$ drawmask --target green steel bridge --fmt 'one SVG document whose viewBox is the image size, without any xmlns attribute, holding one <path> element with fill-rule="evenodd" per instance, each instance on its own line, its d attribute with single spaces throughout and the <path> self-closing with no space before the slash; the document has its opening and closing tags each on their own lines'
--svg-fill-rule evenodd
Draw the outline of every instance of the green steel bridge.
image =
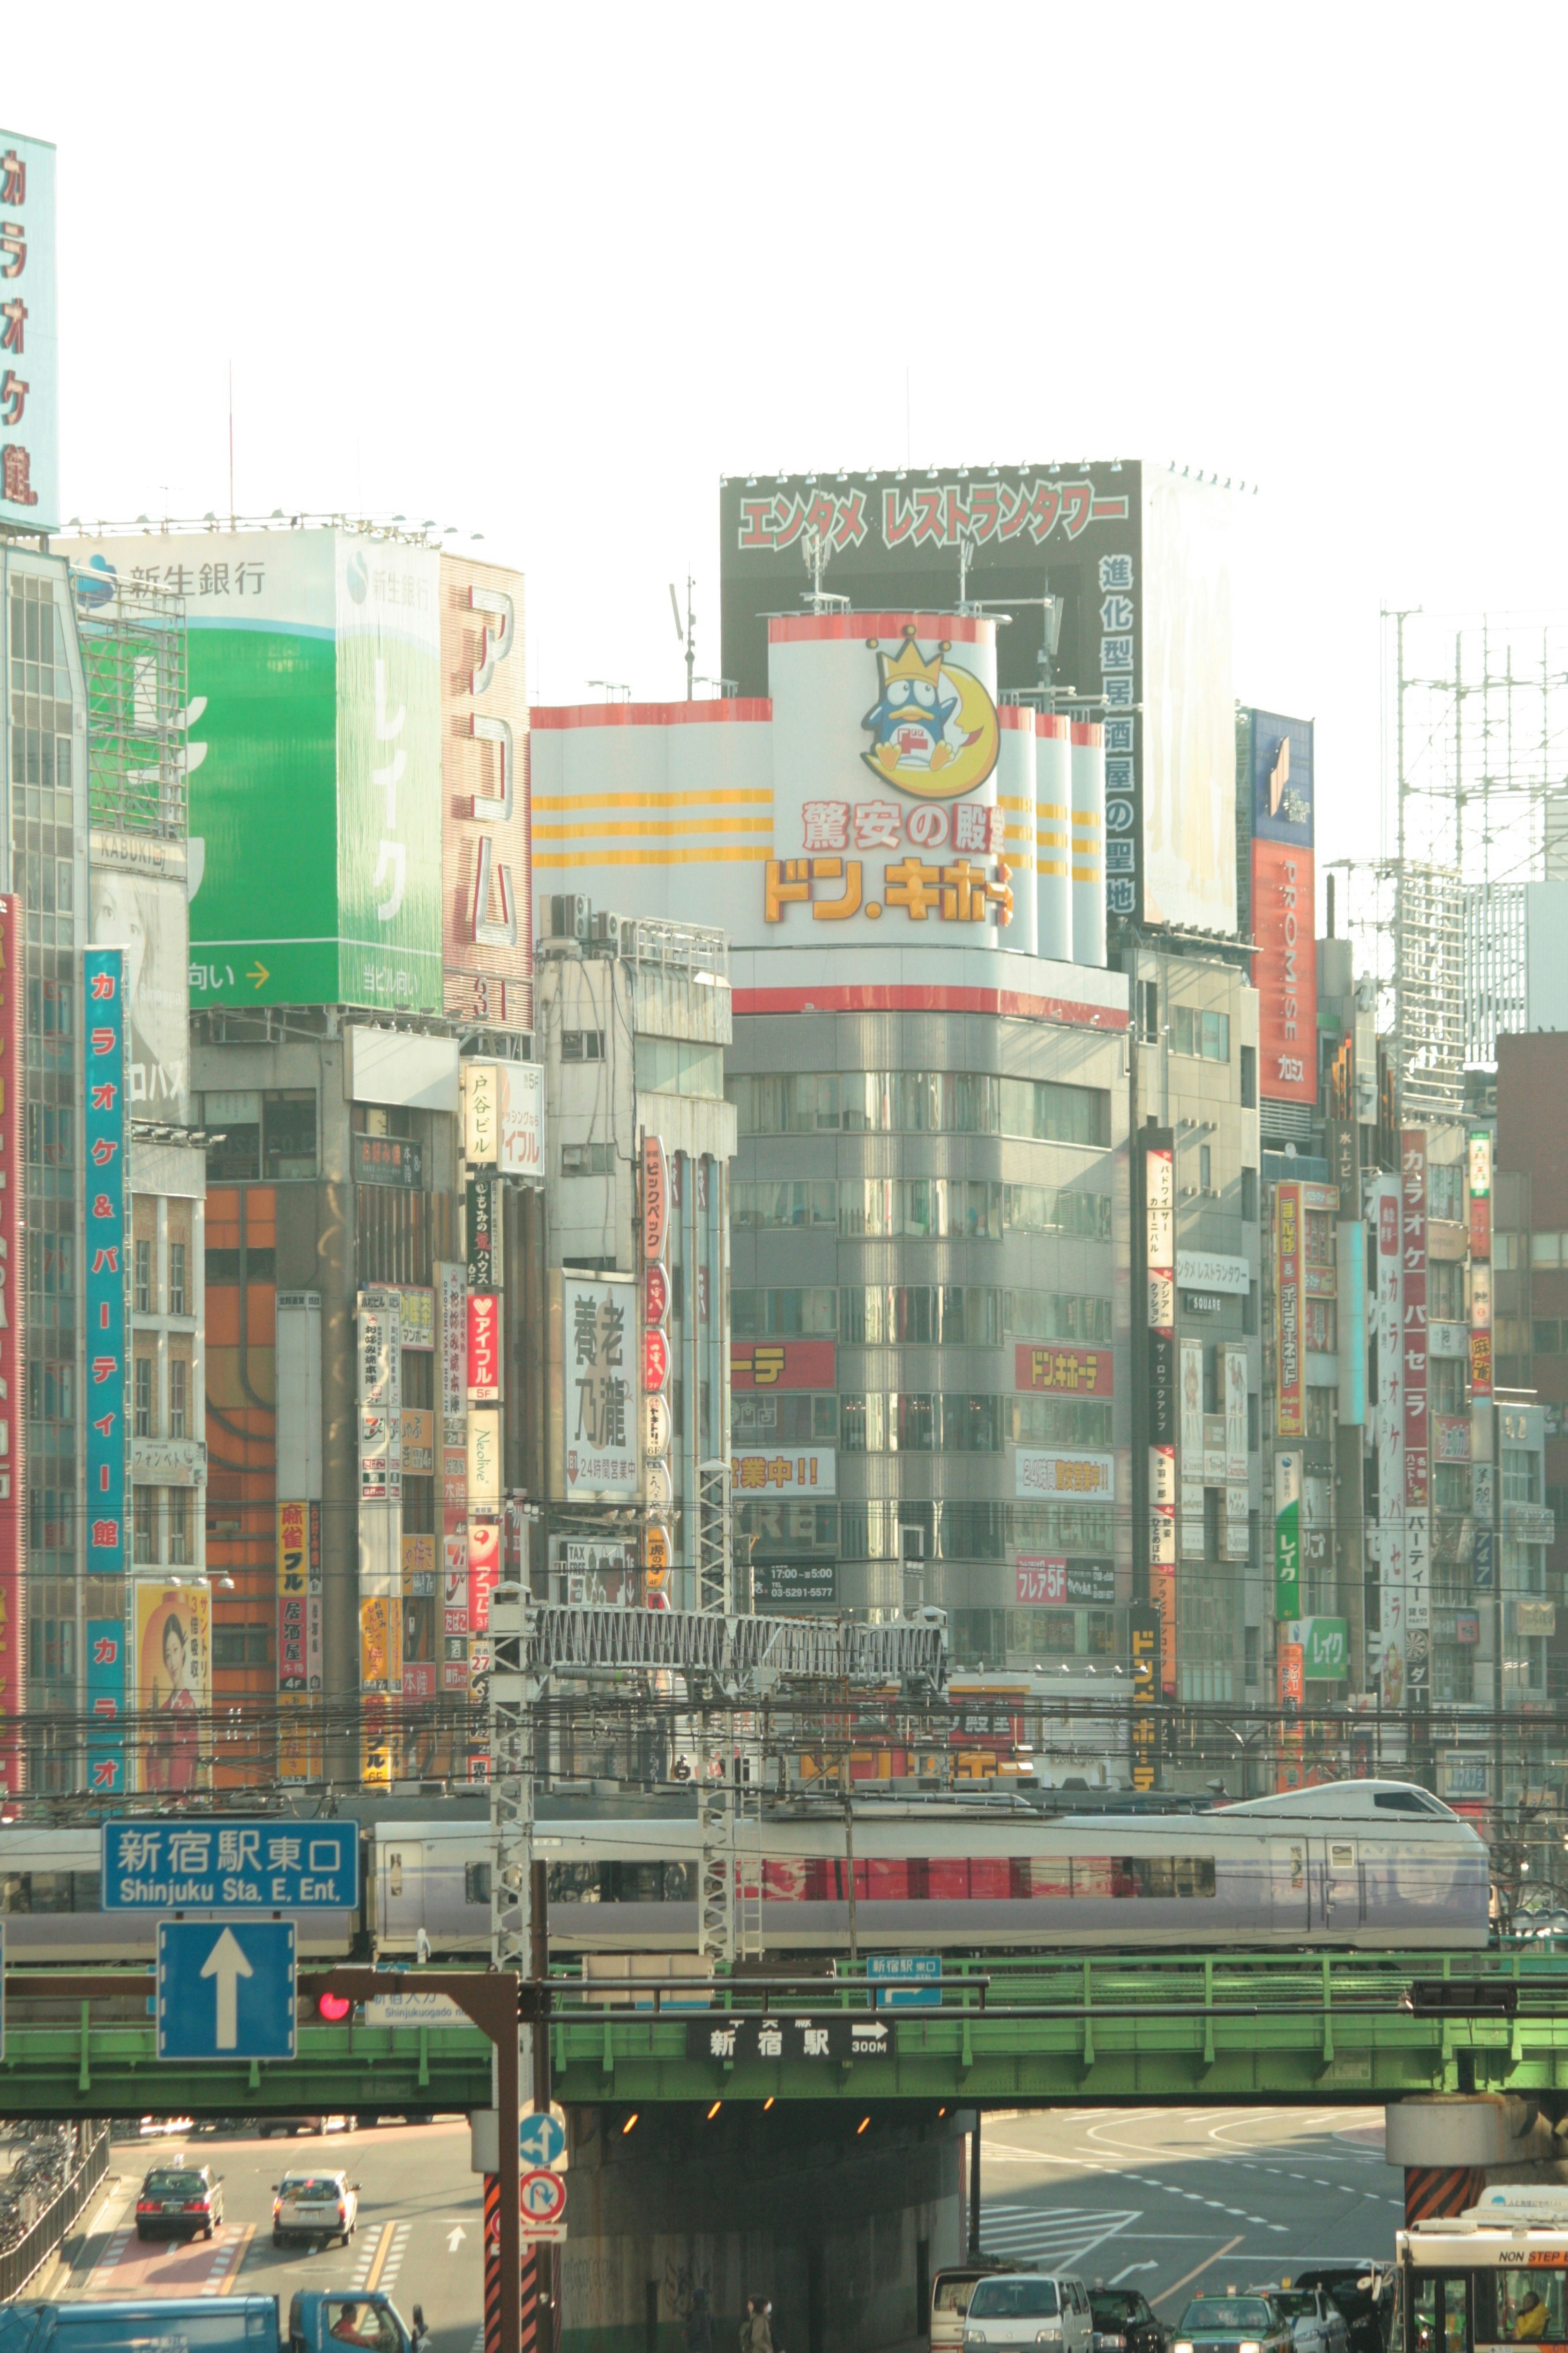
<svg viewBox="0 0 1568 2353">
<path fill-rule="evenodd" d="M 1529 1947 L 1486 1953 L 1104 1955 L 947 1961 L 929 2007 L 875 2008 L 864 1968 L 841 1968 L 834 1978 L 721 1978 L 711 1992 L 645 1980 L 620 1992 L 560 1970 L 550 1978 L 550 2040 L 554 2096 L 567 2104 L 816 2101 L 1013 2105 L 1184 2100 L 1379 2103 L 1417 2094 L 1568 2092 L 1568 1957 Z M 490 2044 L 475 2026 L 369 2027 L 356 2015 L 338 2024 L 300 2021 L 294 2063 L 183 2065 L 157 2060 L 147 1971 L 95 1972 L 91 2000 L 50 1990 L 64 1973 L 16 1968 L 7 1971 L 0 2110 L 5 2116 L 186 2115 L 195 2117 L 473 2109 L 491 2104 Z M 417 1991 L 416 1969 L 399 1980 Z"/>
</svg>

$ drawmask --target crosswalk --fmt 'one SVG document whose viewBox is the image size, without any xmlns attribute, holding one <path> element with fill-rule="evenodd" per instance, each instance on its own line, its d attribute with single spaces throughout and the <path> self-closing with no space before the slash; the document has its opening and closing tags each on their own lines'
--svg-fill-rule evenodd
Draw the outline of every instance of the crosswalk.
<svg viewBox="0 0 1568 2353">
<path fill-rule="evenodd" d="M 226 2226 L 216 2234 L 211 2265 L 206 2279 L 198 2284 L 197 2293 L 204 2296 L 216 2296 L 223 2292 L 232 2275 L 244 2262 L 247 2250 L 254 2234 L 254 2226 Z"/>
<path fill-rule="evenodd" d="M 366 2234 L 361 2245 L 350 2288 L 363 2292 L 379 2289 L 390 2294 L 395 2283 L 407 2248 L 412 2229 L 411 2221 L 388 2221 L 376 2232 Z"/>
<path fill-rule="evenodd" d="M 982 2244 L 988 2253 L 1022 2258 L 1047 2265 L 1077 2265 L 1097 2247 L 1141 2219 L 1141 2210 L 1079 2210 L 1056 2205 L 1029 2205 L 1011 2200 L 988 2200 L 981 2199 Z"/>
<path fill-rule="evenodd" d="M 94 2285 L 99 2285 L 116 2267 L 124 2254 L 133 2234 L 134 2225 L 129 2222 L 116 2228 L 105 2245 L 91 2275 Z"/>
</svg>

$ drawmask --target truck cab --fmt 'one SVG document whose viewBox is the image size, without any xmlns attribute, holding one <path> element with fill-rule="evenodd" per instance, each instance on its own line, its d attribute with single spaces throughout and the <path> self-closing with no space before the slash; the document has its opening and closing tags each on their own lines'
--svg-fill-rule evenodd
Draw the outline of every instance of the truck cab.
<svg viewBox="0 0 1568 2353">
<path fill-rule="evenodd" d="M 310 2290 L 296 2292 L 289 2303 L 286 2353 L 419 2353 L 428 2337 L 421 2307 L 415 2306 L 412 2327 L 405 2323 L 387 2295 L 379 2292 L 328 2292 Z"/>
</svg>

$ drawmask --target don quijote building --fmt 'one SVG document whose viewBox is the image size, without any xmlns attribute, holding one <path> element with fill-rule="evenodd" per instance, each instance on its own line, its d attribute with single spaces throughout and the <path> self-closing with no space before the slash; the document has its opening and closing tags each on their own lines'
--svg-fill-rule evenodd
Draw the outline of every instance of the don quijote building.
<svg viewBox="0 0 1568 2353">
<path fill-rule="evenodd" d="M 735 1559 L 760 1608 L 840 1606 L 879 1615 L 920 1600 L 947 1609 L 963 1658 L 1120 1655 L 1131 1584 L 1127 1287 L 1114 1273 L 1126 1226 L 1127 983 L 1106 965 L 1101 726 L 998 699 L 995 617 L 980 612 L 827 609 L 769 622 L 766 693 L 711 702 L 536 708 L 532 715 L 534 847 L 542 932 L 605 937 L 608 913 L 627 940 L 721 911 L 730 943 L 725 1080 L 737 1136 L 729 1183 L 731 1448 Z M 672 1046 L 688 1056 L 696 1096 L 709 1049 Z"/>
</svg>

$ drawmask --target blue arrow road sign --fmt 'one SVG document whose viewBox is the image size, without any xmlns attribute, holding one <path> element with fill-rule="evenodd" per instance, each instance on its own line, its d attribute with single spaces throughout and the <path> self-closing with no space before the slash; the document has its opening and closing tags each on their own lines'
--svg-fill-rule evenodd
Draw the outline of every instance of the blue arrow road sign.
<svg viewBox="0 0 1568 2353">
<path fill-rule="evenodd" d="M 160 2059 L 193 2061 L 292 2060 L 296 2055 L 296 1926 L 289 1921 L 164 1921 L 157 1925 L 157 2054 Z"/>
<path fill-rule="evenodd" d="M 359 1895 L 359 1827 L 352 1820 L 316 1822 L 273 1819 L 252 1820 L 236 1819 L 195 1825 L 167 1819 L 107 1820 L 101 1832 L 101 1908 L 149 1911 L 255 1910 L 296 1912 L 357 1909 Z"/>
<path fill-rule="evenodd" d="M 520 2126 L 520 2158 L 525 2169 L 553 2169 L 564 2152 L 566 2144 L 565 2129 L 563 2121 L 549 2111 L 536 2110 L 522 2116 Z"/>
</svg>

